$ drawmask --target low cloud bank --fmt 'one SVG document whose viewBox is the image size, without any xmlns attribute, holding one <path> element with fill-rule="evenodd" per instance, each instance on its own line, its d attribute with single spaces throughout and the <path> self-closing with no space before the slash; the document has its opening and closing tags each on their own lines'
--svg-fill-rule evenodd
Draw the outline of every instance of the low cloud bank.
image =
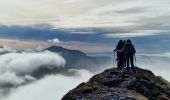
<svg viewBox="0 0 170 100">
<path fill-rule="evenodd" d="M 45 52 L 25 53 L 27 52 L 19 53 L 8 53 L 0 56 L 0 85 L 6 84 L 19 85 L 24 83 L 29 80 L 33 80 L 35 79 L 31 76 L 30 75 L 31 73 L 40 67 L 46 65 L 52 65 L 56 67 L 64 67 L 65 63 L 65 59 L 58 55 L 58 54 L 46 51 Z"/>
<path fill-rule="evenodd" d="M 56 74 L 58 75 L 53 74 L 47 75 L 46 76 L 41 78 L 42 79 L 37 79 L 31 76 L 30 74 L 34 71 L 42 66 L 48 65 L 52 65 L 58 68 L 62 67 L 63 68 L 65 64 L 65 59 L 56 53 L 51 52 L 47 51 L 43 52 L 23 52 L 21 53 L 13 52 L 13 50 L 9 48 L 8 51 L 12 53 L 8 53 L 1 55 L 0 56 L 0 96 L 1 100 L 60 100 L 67 92 L 75 87 L 82 82 L 87 81 L 94 73 L 93 74 L 86 70 L 70 69 L 68 69 L 68 72 L 73 73 L 75 73 L 67 76 L 62 74 Z M 137 66 L 153 71 L 156 75 L 160 75 L 161 76 L 167 80 L 170 81 L 170 76 L 168 71 L 170 70 L 169 66 L 170 58 L 170 54 L 168 53 L 164 54 L 150 55 L 147 54 L 137 55 Z M 6 85 L 12 85 L 17 87 L 15 87 L 9 88 L 8 94 L 3 97 L 1 97 L 1 92 Z M 102 71 L 108 67 L 103 66 Z M 24 84 L 28 82 L 30 81 L 32 82 L 28 84 Z M 5 51 L 7 49 L 3 49 L 2 51 Z M 112 67 L 111 64 L 109 67 Z M 0 51 L 1 52 L 1 48 Z"/>
<path fill-rule="evenodd" d="M 0 56 L 0 96 L 1 100 L 60 100 L 67 92 L 75 87 L 82 82 L 87 81 L 92 75 L 89 71 L 80 69 L 81 70 L 75 69 L 68 69 L 67 72 L 69 73 L 73 73 L 75 74 L 70 74 L 70 76 L 62 74 L 49 74 L 45 76 L 40 79 L 36 79 L 35 77 L 31 76 L 31 73 L 35 71 L 41 67 L 42 66 L 50 65 L 54 67 L 60 68 L 64 68 L 65 64 L 65 59 L 56 53 L 51 52 L 47 51 L 41 52 L 13 52 L 13 49 L 11 49 L 1 48 L 3 53 Z"/>
<path fill-rule="evenodd" d="M 6 46 L 0 46 L 0 54 L 11 53 L 13 52 L 14 53 L 18 51 L 10 47 Z"/>
<path fill-rule="evenodd" d="M 86 81 L 93 75 L 86 70 L 74 70 L 77 71 L 77 75 L 73 76 L 54 75 L 50 75 L 43 78 L 44 79 L 39 80 L 27 85 L 23 86 L 20 87 L 12 91 L 10 95 L 3 100 L 60 100 L 67 92 L 75 87 L 82 82 Z"/>
<path fill-rule="evenodd" d="M 58 54 L 46 51 L 47 52 L 31 53 L 13 53 L 5 54 L 0 56 L 0 65 L 1 65 L 0 67 L 1 71 L 10 71 L 21 74 L 28 74 L 35 70 L 36 69 L 43 65 L 54 65 L 58 67 L 64 67 L 65 62 L 64 58 L 63 58 L 60 56 Z"/>
<path fill-rule="evenodd" d="M 169 68 L 170 63 L 169 65 L 170 60 L 170 56 L 167 52 L 166 54 L 164 53 L 160 54 L 146 54 L 138 55 L 137 58 L 137 66 L 140 67 L 151 70 L 152 72 L 158 76 L 161 76 L 165 79 L 169 81 L 170 81 L 170 73 L 169 75 L 170 66 Z"/>
</svg>

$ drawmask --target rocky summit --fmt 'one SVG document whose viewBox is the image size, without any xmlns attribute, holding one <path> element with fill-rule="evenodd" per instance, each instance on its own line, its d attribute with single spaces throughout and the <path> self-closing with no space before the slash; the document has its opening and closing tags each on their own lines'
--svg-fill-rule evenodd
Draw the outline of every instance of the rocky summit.
<svg viewBox="0 0 170 100">
<path fill-rule="evenodd" d="M 170 100 L 170 87 L 169 82 L 165 81 L 165 80 L 158 76 L 155 76 L 151 71 L 139 68 L 136 68 L 136 73 L 131 72 L 127 72 L 125 69 L 120 71 L 115 68 L 111 68 L 113 69 L 108 69 L 103 72 L 92 77 L 88 82 L 84 83 L 82 83 L 79 85 L 74 89 L 68 92 L 62 99 L 63 100 Z"/>
</svg>

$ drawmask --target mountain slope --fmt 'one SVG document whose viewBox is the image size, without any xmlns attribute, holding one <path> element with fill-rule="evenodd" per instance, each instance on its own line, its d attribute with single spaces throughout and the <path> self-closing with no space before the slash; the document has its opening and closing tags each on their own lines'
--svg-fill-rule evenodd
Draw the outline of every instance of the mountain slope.
<svg viewBox="0 0 170 100">
<path fill-rule="evenodd" d="M 108 65 L 109 68 L 112 63 L 112 58 L 103 56 L 93 57 L 88 56 L 84 53 L 78 50 L 72 50 L 64 48 L 60 46 L 52 46 L 50 47 L 45 49 L 45 50 L 49 50 L 49 51 L 58 53 L 65 58 L 66 62 L 66 68 L 72 68 L 81 69 L 79 68 L 87 69 L 91 71 L 95 71 L 100 69 L 102 67 Z"/>
<path fill-rule="evenodd" d="M 136 74 L 128 73 L 125 71 L 127 70 L 119 71 L 115 68 L 113 68 L 111 69 L 106 70 L 102 73 L 94 76 L 86 83 L 82 83 L 74 89 L 67 93 L 62 99 L 63 100 L 170 100 L 170 88 L 168 84 L 166 83 L 160 78 L 154 75 L 151 71 L 138 68 L 137 67 L 137 72 Z"/>
</svg>

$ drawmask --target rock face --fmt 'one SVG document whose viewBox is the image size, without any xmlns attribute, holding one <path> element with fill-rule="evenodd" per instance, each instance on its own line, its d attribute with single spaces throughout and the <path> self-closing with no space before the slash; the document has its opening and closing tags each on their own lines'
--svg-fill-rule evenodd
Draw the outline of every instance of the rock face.
<svg viewBox="0 0 170 100">
<path fill-rule="evenodd" d="M 115 68 L 113 68 L 111 69 L 106 70 L 102 73 L 94 76 L 86 83 L 82 83 L 79 85 L 74 89 L 67 93 L 62 99 L 63 100 L 170 100 L 170 89 L 169 84 L 168 84 L 163 80 L 159 77 L 155 76 L 151 71 L 138 68 L 136 68 L 137 72 L 135 73 L 126 72 L 126 70 L 119 71 Z"/>
</svg>

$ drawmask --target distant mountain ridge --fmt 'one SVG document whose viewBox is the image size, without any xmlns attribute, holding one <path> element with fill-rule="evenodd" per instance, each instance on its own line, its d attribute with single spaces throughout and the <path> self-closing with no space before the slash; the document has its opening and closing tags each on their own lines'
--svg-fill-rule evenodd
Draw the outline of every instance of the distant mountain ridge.
<svg viewBox="0 0 170 100">
<path fill-rule="evenodd" d="M 47 50 L 48 50 L 52 52 L 56 52 L 61 53 L 62 56 L 67 57 L 86 57 L 88 56 L 84 53 L 78 50 L 72 50 L 64 48 L 60 46 L 51 46 L 51 47 L 44 49 Z"/>
<path fill-rule="evenodd" d="M 50 52 L 55 52 L 59 54 L 63 57 L 65 58 L 66 62 L 66 68 L 72 68 L 83 69 L 87 69 L 91 71 L 95 71 L 101 67 L 108 65 L 108 68 L 112 63 L 112 58 L 105 56 L 100 56 L 94 57 L 88 56 L 84 53 L 82 51 L 76 50 L 72 50 L 64 48 L 60 46 L 52 46 L 50 47 L 43 50 L 45 50 L 52 51 Z"/>
</svg>

